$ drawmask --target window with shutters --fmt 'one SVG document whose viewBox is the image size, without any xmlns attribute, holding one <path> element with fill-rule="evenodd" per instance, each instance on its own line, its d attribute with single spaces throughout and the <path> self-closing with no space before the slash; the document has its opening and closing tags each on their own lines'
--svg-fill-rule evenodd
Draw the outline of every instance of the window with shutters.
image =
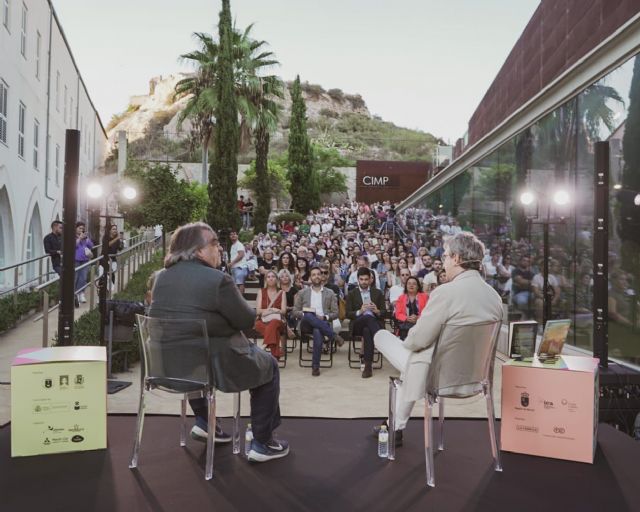
<svg viewBox="0 0 640 512">
<path fill-rule="evenodd" d="M 25 151 L 25 127 L 26 107 L 21 101 L 19 105 L 18 130 L 18 155 L 24 159 Z"/>
<path fill-rule="evenodd" d="M 5 82 L 0 79 L 0 142 L 7 144 L 7 120 L 8 92 L 8 88 Z"/>
</svg>

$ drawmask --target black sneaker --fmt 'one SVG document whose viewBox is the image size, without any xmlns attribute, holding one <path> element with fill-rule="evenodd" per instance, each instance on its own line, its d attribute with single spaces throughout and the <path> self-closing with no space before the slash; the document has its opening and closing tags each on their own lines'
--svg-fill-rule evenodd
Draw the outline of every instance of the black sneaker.
<svg viewBox="0 0 640 512">
<path fill-rule="evenodd" d="M 265 462 L 270 460 L 284 457 L 289 454 L 289 445 L 287 441 L 277 440 L 273 439 L 267 443 L 263 444 L 254 439 L 251 442 L 251 448 L 248 454 L 248 460 L 254 462 Z"/>
<path fill-rule="evenodd" d="M 190 432 L 190 437 L 194 440 L 206 443 L 207 442 L 208 432 L 204 429 L 197 425 L 194 425 Z M 216 426 L 215 437 L 215 443 L 223 444 L 224 443 L 228 443 L 232 441 L 232 436 L 224 432 L 220 427 Z"/>
</svg>

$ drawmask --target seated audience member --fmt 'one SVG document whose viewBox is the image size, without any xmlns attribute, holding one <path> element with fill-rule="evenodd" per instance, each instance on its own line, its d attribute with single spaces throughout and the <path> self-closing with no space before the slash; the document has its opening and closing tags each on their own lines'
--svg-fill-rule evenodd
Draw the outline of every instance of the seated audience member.
<svg viewBox="0 0 640 512">
<path fill-rule="evenodd" d="M 512 301 L 519 310 L 524 311 L 528 311 L 530 307 L 530 303 L 532 296 L 532 292 L 531 287 L 534 274 L 531 269 L 530 258 L 527 256 L 522 256 L 519 261 L 518 266 L 512 271 Z"/>
<path fill-rule="evenodd" d="M 309 282 L 309 264 L 306 258 L 299 256 L 296 261 L 295 283 L 300 289 Z M 305 252 L 306 255 L 306 249 Z"/>
<path fill-rule="evenodd" d="M 286 294 L 287 310 L 286 318 L 288 327 L 287 332 L 289 338 L 293 338 L 295 334 L 292 329 L 295 327 L 296 323 L 292 313 L 295 296 L 299 290 L 293 283 L 293 275 L 286 269 L 282 269 L 278 272 L 278 276 L 281 290 Z"/>
<path fill-rule="evenodd" d="M 358 283 L 358 271 L 360 268 L 364 268 L 368 269 L 372 278 L 371 285 L 375 287 L 380 291 L 380 281 L 377 272 L 369 268 L 368 257 L 361 255 L 356 258 L 356 263 L 355 268 L 350 275 L 348 281 L 349 288 L 351 289 L 355 288 Z"/>
<path fill-rule="evenodd" d="M 401 372 L 401 383 L 398 391 L 396 405 L 396 428 L 399 432 L 396 437 L 398 444 L 402 442 L 402 431 L 405 427 L 415 401 L 425 397 L 426 380 L 434 345 L 438 339 L 442 325 L 449 324 L 461 325 L 500 321 L 503 313 L 501 298 L 495 290 L 485 282 L 479 271 L 484 253 L 484 245 L 476 236 L 468 232 L 461 232 L 445 240 L 443 260 L 448 282 L 446 286 L 439 286 L 432 293 L 415 326 L 409 332 L 404 342 L 386 330 L 379 331 L 375 337 L 375 346 L 394 367 Z"/>
<path fill-rule="evenodd" d="M 284 343 L 285 323 L 284 319 L 287 311 L 286 293 L 278 288 L 278 276 L 274 270 L 268 270 L 264 276 L 264 287 L 258 291 L 256 302 L 257 306 L 256 310 L 258 318 L 255 324 L 255 330 L 264 336 L 264 345 L 269 348 L 272 355 L 277 358 L 281 357 L 283 353 L 281 347 Z"/>
<path fill-rule="evenodd" d="M 288 442 L 275 440 L 274 431 L 281 423 L 279 408 L 279 371 L 276 359 L 246 339 L 240 331 L 253 327 L 255 320 L 255 312 L 241 296 L 232 278 L 216 269 L 221 261 L 217 235 L 206 223 L 193 223 L 178 228 L 172 237 L 168 254 L 165 259 L 165 269 L 157 275 L 149 315 L 156 318 L 206 320 L 215 378 L 216 388 L 223 392 L 236 392 L 249 389 L 251 400 L 251 420 L 254 438 L 248 457 L 250 461 L 261 462 L 285 456 L 289 453 Z M 191 432 L 191 438 L 205 442 L 209 433 L 207 402 L 203 397 L 188 400 L 196 417 L 196 423 Z M 214 429 L 216 441 L 230 442 L 232 438 L 215 425 Z"/>
<path fill-rule="evenodd" d="M 296 269 L 295 263 L 292 255 L 287 252 L 283 252 L 277 262 L 277 267 L 278 271 L 285 269 L 291 274 L 291 276 L 295 275 Z"/>
<path fill-rule="evenodd" d="M 364 369 L 362 373 L 362 378 L 368 378 L 372 376 L 372 365 L 374 353 L 374 336 L 384 325 L 385 303 L 383 292 L 372 286 L 371 270 L 362 266 L 358 271 L 358 286 L 349 292 L 346 302 L 346 315 L 350 320 L 350 326 L 351 336 L 363 336 L 363 355 Z"/>
<path fill-rule="evenodd" d="M 411 275 L 409 269 L 405 268 L 400 271 L 400 283 L 391 287 L 389 294 L 389 301 L 392 307 L 395 308 L 396 303 L 400 296 L 404 293 L 407 280 Z"/>
<path fill-rule="evenodd" d="M 422 279 L 433 270 L 433 261 L 431 256 L 427 254 L 423 254 L 421 257 L 422 264 L 422 268 L 417 272 L 416 276 L 421 279 Z"/>
<path fill-rule="evenodd" d="M 296 319 L 300 319 L 300 333 L 311 332 L 313 339 L 312 368 L 312 376 L 320 376 L 319 365 L 325 336 L 330 342 L 335 339 L 339 346 L 345 343 L 343 339 L 335 334 L 331 324 L 338 316 L 338 304 L 336 294 L 322 285 L 322 274 L 320 268 L 315 267 L 310 270 L 310 278 L 311 286 L 304 288 L 295 295 L 293 314 Z"/>
<path fill-rule="evenodd" d="M 421 291 L 421 286 L 417 277 L 411 275 L 406 281 L 404 293 L 398 298 L 395 308 L 395 318 L 397 322 L 397 334 L 401 340 L 405 339 L 409 331 L 416 323 L 428 300 L 428 294 Z"/>
<path fill-rule="evenodd" d="M 437 282 L 438 276 L 442 270 L 442 263 L 441 259 L 437 258 L 433 260 L 432 266 L 432 270 L 425 275 L 422 280 L 423 288 L 427 292 L 431 286 L 439 284 Z"/>
<path fill-rule="evenodd" d="M 258 279 L 260 288 L 264 288 L 264 281 L 266 274 L 269 270 L 277 268 L 277 263 L 274 259 L 274 255 L 273 251 L 269 248 L 264 250 L 263 258 L 258 258 L 257 262 L 258 266 Z"/>
</svg>

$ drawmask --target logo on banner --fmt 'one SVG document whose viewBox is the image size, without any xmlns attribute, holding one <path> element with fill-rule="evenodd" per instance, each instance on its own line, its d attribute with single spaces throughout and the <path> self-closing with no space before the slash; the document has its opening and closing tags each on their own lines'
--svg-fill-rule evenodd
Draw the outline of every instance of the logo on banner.
<svg viewBox="0 0 640 512">
<path fill-rule="evenodd" d="M 82 442 L 84 439 L 84 437 L 80 435 L 74 435 L 71 439 L 72 442 L 77 443 Z"/>
<path fill-rule="evenodd" d="M 563 427 L 559 427 L 555 426 L 553 430 L 555 434 L 564 434 L 566 431 L 567 430 Z"/>
<path fill-rule="evenodd" d="M 51 388 L 52 386 L 52 379 L 50 378 L 46 378 L 44 382 L 44 387 L 47 388 Z"/>
<path fill-rule="evenodd" d="M 529 394 L 526 392 L 522 392 L 521 395 L 521 403 L 522 407 L 528 407 L 530 402 L 529 401 Z"/>
</svg>

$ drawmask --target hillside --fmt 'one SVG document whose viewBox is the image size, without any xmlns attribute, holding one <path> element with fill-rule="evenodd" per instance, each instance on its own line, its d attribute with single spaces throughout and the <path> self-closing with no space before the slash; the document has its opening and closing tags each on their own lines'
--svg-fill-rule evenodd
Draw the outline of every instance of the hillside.
<svg viewBox="0 0 640 512">
<path fill-rule="evenodd" d="M 349 159 L 431 160 L 433 148 L 439 140 L 431 134 L 399 127 L 370 114 L 363 98 L 358 94 L 347 94 L 337 88 L 326 90 L 319 85 L 303 83 L 302 88 L 307 107 L 309 135 L 315 144 L 338 149 L 342 155 Z M 165 77 L 156 77 L 150 80 L 149 94 L 131 97 L 126 111 L 112 118 L 106 129 L 112 145 L 118 131 L 125 130 L 128 134 L 131 156 L 138 159 L 167 160 L 187 162 L 197 162 L 201 159 L 199 142 L 192 134 L 192 128 L 188 119 L 178 128 L 178 116 L 188 98 L 175 99 L 173 93 L 176 83 L 187 75 L 175 74 Z M 276 155 L 286 151 L 291 102 L 288 83 L 282 103 L 283 111 L 277 131 L 272 135 L 271 154 Z M 249 144 L 239 157 L 240 163 L 248 163 L 255 156 Z"/>
</svg>

